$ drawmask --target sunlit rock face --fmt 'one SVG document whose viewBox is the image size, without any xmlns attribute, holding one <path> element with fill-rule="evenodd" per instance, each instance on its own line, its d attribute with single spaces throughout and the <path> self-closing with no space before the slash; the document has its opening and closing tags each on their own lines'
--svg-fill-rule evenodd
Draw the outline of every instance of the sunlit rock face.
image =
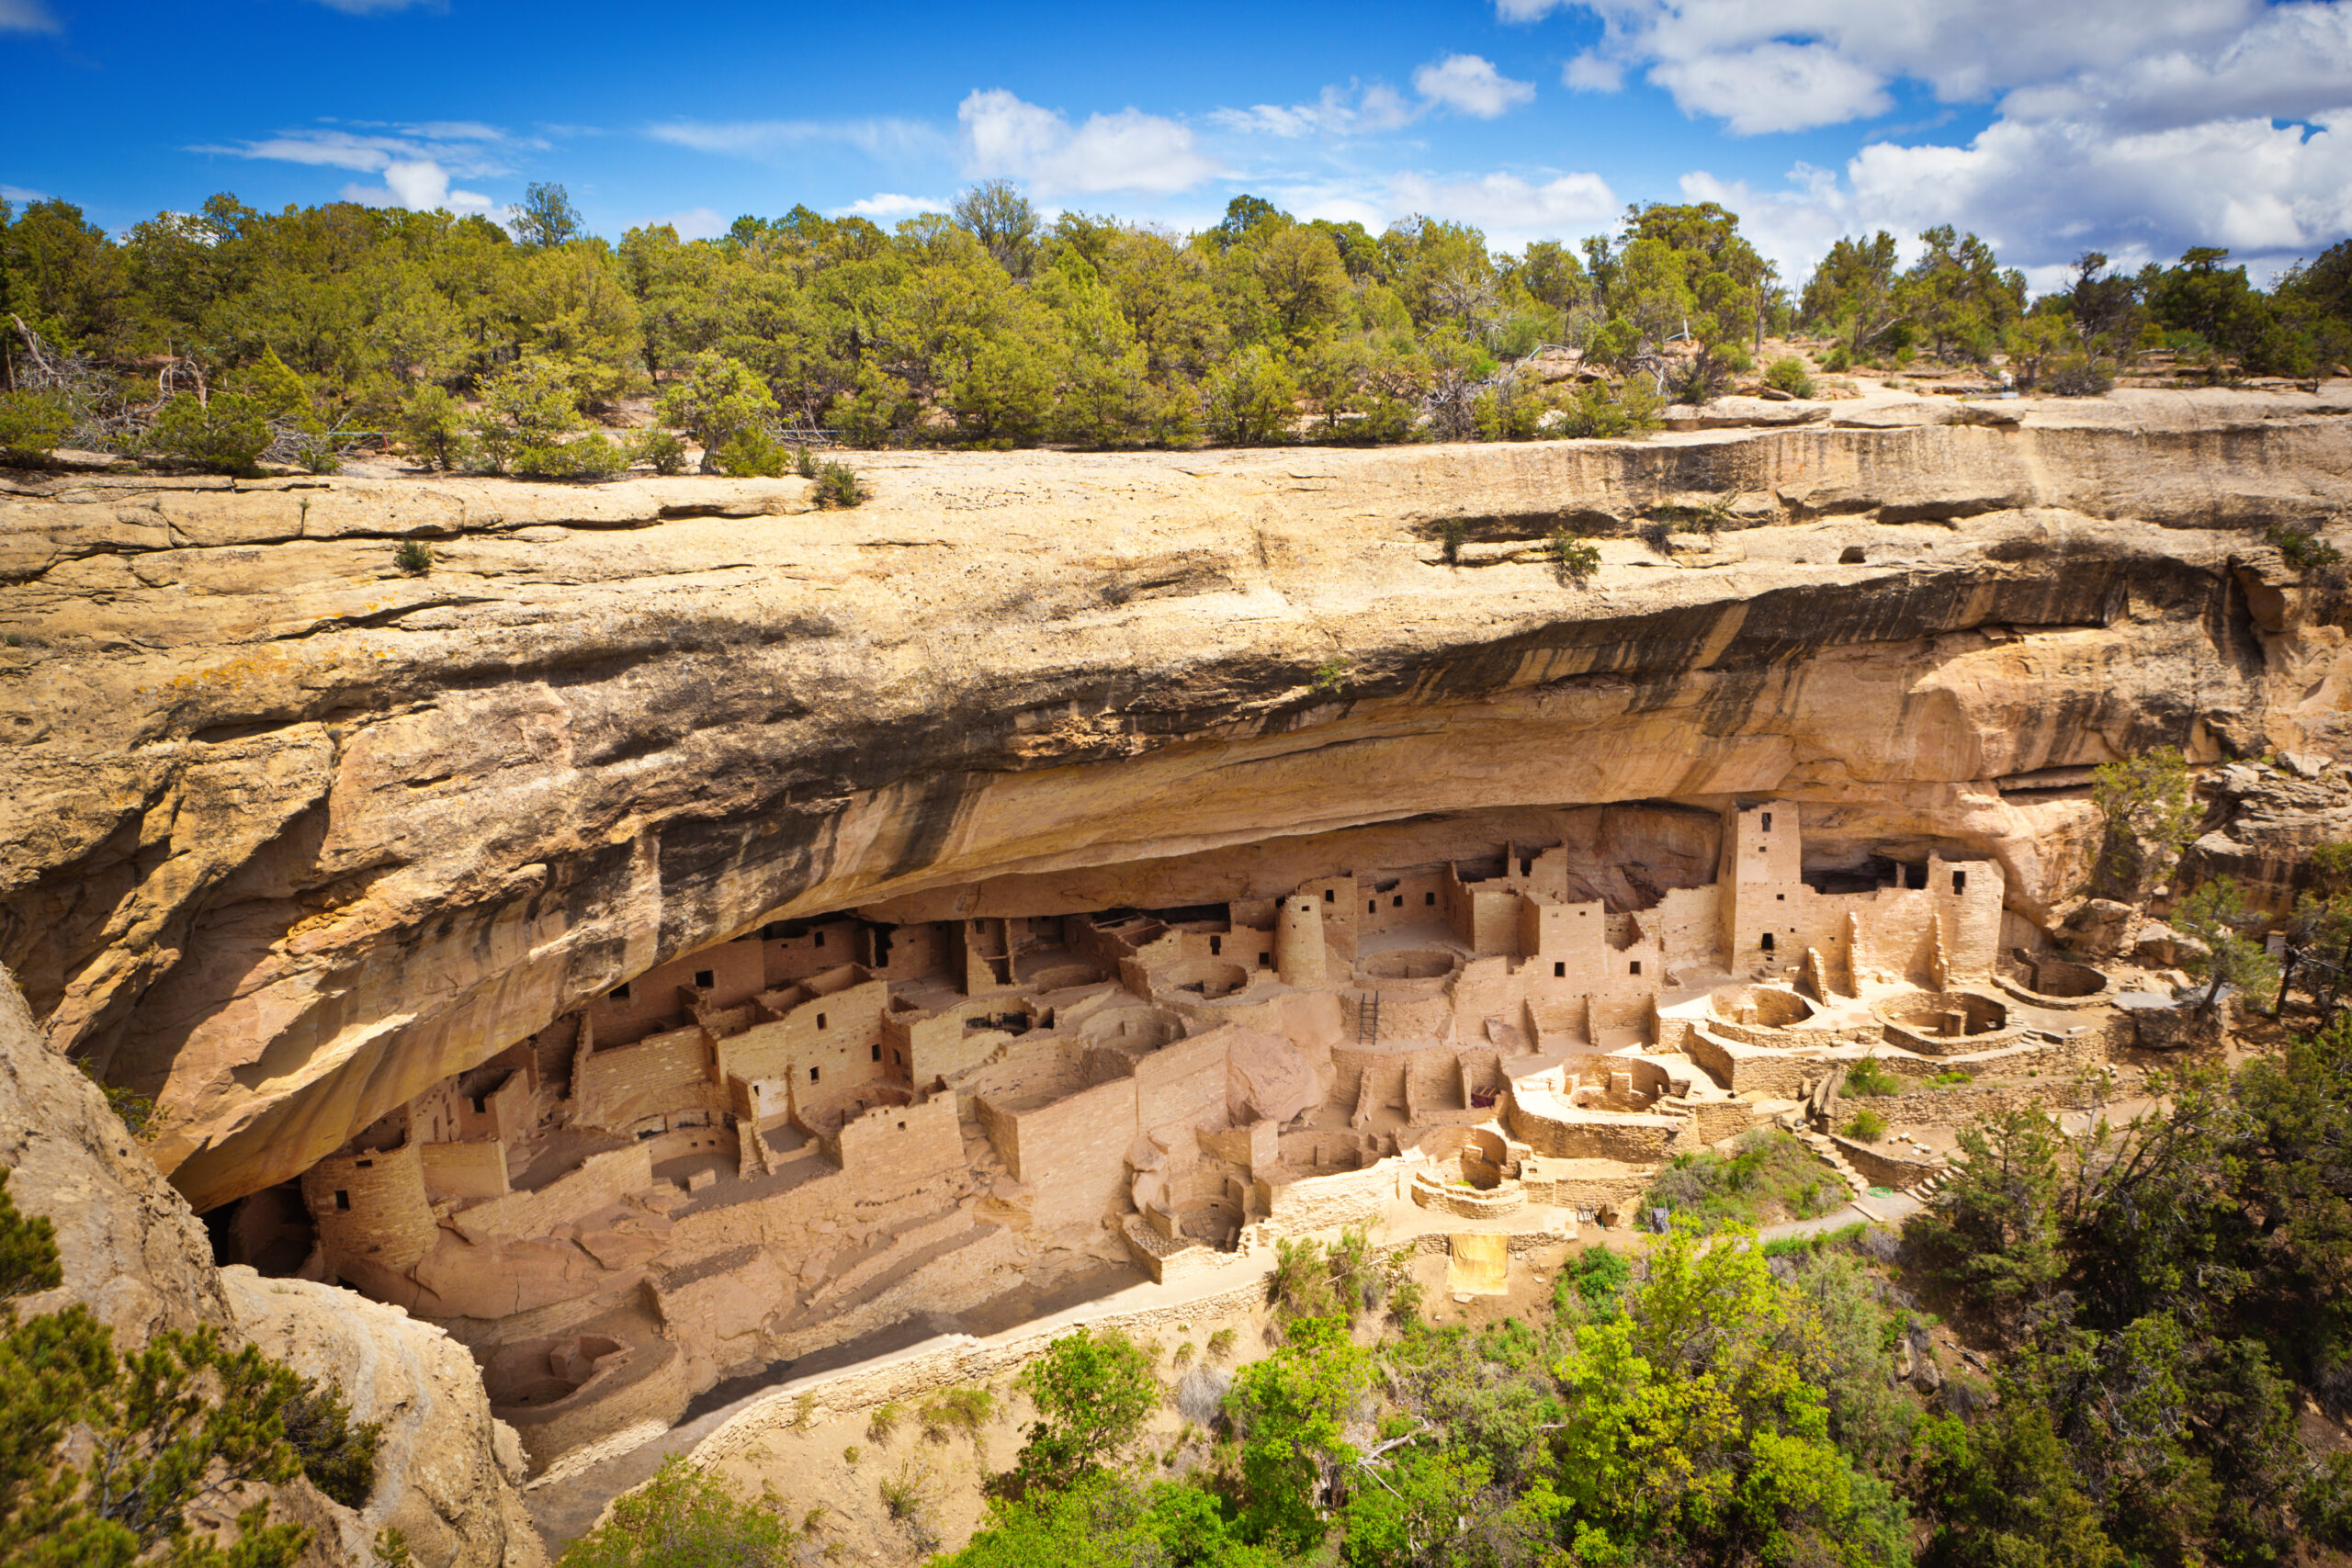
<svg viewBox="0 0 2352 1568">
<path fill-rule="evenodd" d="M 157 1156 L 199 1210 L 297 1178 L 379 1119 L 666 962 L 772 923 L 857 909 L 904 921 L 1276 897 L 1317 871 L 1310 840 L 1356 829 L 1444 839 L 1449 822 L 1633 802 L 1619 861 L 1707 855 L 1663 823 L 1770 795 L 1803 807 L 1808 870 L 1864 870 L 1875 856 L 1996 863 L 2013 915 L 2044 922 L 2082 884 L 2090 840 L 2081 768 L 2162 743 L 2206 762 L 2282 750 L 2343 755 L 2346 673 L 2338 590 L 2284 567 L 2265 529 L 2332 522 L 2352 499 L 2346 400 L 2214 393 L 2003 405 L 2002 423 L 1706 433 L 1645 443 L 1133 456 L 918 456 L 861 458 L 876 499 L 851 513 L 808 511 L 801 481 L 642 480 L 594 490 L 487 482 L 28 482 L 0 501 L 1 662 L 12 786 L 0 796 L 0 960 L 18 973 L 49 1039 L 161 1104 Z M 1663 555 L 1634 534 L 1657 507 L 1715 502 L 1726 524 Z M 1564 525 L 1597 537 L 1604 565 L 1588 583 L 1562 580 L 1544 542 Z M 408 536 L 433 541 L 434 570 L 406 576 L 392 552 Z"/>
</svg>

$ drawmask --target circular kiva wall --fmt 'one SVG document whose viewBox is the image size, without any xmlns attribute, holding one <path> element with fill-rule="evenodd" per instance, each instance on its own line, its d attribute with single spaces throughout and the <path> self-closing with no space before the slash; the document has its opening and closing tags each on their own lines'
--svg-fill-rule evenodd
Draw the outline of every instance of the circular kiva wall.
<svg viewBox="0 0 2352 1568">
<path fill-rule="evenodd" d="M 1358 964 L 1359 976 L 1369 981 L 1408 981 L 1441 979 L 1450 976 L 1459 965 L 1460 960 L 1455 954 L 1439 950 L 1396 950 L 1372 953 Z"/>
<path fill-rule="evenodd" d="M 2006 1005 L 1991 997 L 1973 992 L 1917 992 L 1881 1002 L 1872 1009 L 1890 1043 L 1928 1055 L 1954 1055 L 1987 1050 L 2005 1043 L 2013 1033 Z"/>
<path fill-rule="evenodd" d="M 2070 1009 L 2087 1007 L 2109 999 L 2110 977 L 2093 966 L 2053 957 L 2028 958 L 2021 952 L 2016 955 L 2025 976 L 2020 979 L 2003 973 L 1998 979 L 2003 989 L 2023 1000 L 2044 1006 Z"/>
<path fill-rule="evenodd" d="M 1819 1013 L 1812 1000 L 1792 990 L 1770 987 L 1753 986 L 1718 992 L 1711 998 L 1710 1008 L 1717 1021 L 1767 1028 L 1786 1028 L 1809 1022 Z"/>
</svg>

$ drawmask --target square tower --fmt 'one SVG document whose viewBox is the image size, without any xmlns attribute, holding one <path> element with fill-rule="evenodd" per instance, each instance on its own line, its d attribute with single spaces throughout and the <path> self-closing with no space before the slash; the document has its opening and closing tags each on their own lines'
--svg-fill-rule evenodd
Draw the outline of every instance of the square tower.
<svg viewBox="0 0 2352 1568">
<path fill-rule="evenodd" d="M 1726 813 L 1720 894 L 1724 969 L 1736 976 L 1764 968 L 1792 967 L 1802 960 L 1800 938 L 1805 887 L 1802 880 L 1803 845 L 1799 809 L 1793 802 L 1772 801 L 1758 805 L 1742 805 Z"/>
</svg>

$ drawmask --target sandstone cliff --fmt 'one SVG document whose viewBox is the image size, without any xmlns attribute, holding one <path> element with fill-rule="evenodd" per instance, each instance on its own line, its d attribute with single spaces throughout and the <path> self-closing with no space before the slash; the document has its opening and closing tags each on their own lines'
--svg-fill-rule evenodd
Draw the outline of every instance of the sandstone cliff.
<svg viewBox="0 0 2352 1568">
<path fill-rule="evenodd" d="M 9 1195 L 26 1211 L 51 1218 L 65 1277 L 60 1288 L 19 1300 L 25 1316 L 84 1303 L 112 1328 L 118 1348 L 135 1348 L 159 1330 L 209 1325 L 258 1346 L 307 1377 L 332 1381 L 348 1395 L 356 1420 L 382 1423 L 375 1493 L 357 1511 L 335 1506 L 300 1477 L 273 1495 L 274 1517 L 299 1520 L 315 1532 L 309 1562 L 372 1564 L 377 1531 L 400 1529 L 421 1568 L 531 1568 L 546 1559 L 517 1491 L 523 1457 L 512 1431 L 496 1431 L 473 1359 L 439 1330 L 345 1290 L 298 1280 L 261 1280 L 248 1269 L 216 1270 L 203 1224 L 164 1179 L 88 1077 L 44 1046 L 12 978 L 0 971 L 0 1167 L 9 1169 Z"/>
<path fill-rule="evenodd" d="M 1805 803 L 1809 845 L 1825 856 L 1907 843 L 2000 859 L 2018 913 L 2041 919 L 2080 882 L 2087 819 L 2075 769 L 2167 741 L 2207 761 L 2288 748 L 2343 752 L 2346 679 L 2339 590 L 2286 567 L 2264 528 L 2333 524 L 2352 495 L 2352 398 L 2336 383 L 2318 397 L 2146 393 L 2075 403 L 1870 412 L 1863 427 L 1717 431 L 1630 443 L 1133 456 L 934 455 L 860 458 L 876 499 L 854 513 L 811 513 L 800 481 L 641 480 L 594 490 L 481 481 L 30 481 L 0 501 L 0 669 L 12 785 L 0 804 L 0 958 L 19 970 L 51 1040 L 163 1103 L 157 1156 L 200 1208 L 291 1177 L 369 1120 L 621 980 L 770 916 L 854 907 L 999 877 L 1083 884 L 1089 872 L 1431 813 L 1653 799 L 1707 805 L 1765 790 Z M 1713 504 L 1725 526 L 1667 557 L 1633 536 L 1641 517 Z M 1562 525 L 1598 536 L 1604 567 L 1583 586 L 1555 573 L 1543 541 Z M 434 570 L 404 576 L 392 551 L 406 537 L 433 543 Z M 1462 520 L 1459 565 L 1442 559 L 1443 521 Z"/>
</svg>

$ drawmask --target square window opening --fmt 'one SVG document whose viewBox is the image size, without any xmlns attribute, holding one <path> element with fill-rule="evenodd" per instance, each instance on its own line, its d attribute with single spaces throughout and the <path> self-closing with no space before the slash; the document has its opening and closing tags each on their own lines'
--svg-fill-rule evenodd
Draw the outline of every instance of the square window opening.
<svg viewBox="0 0 2352 1568">
<path fill-rule="evenodd" d="M 351 1208 L 349 1190 L 335 1190 L 334 1196 L 336 1211 L 346 1212 Z"/>
<path fill-rule="evenodd" d="M 1564 961 L 1555 962 L 1554 968 L 1554 978 L 1566 978 L 1566 965 Z"/>
<path fill-rule="evenodd" d="M 1955 895 L 1964 892 L 1966 882 L 1966 872 L 1955 870 L 1951 874 L 1952 891 Z"/>
<path fill-rule="evenodd" d="M 1221 955 L 1221 936 L 1212 935 L 1210 939 L 1210 952 L 1213 957 Z"/>
<path fill-rule="evenodd" d="M 1436 899 L 1434 891 L 1425 892 L 1424 900 L 1425 906 L 1435 906 Z"/>
<path fill-rule="evenodd" d="M 809 1080 L 813 1083 L 820 1080 L 820 1067 L 812 1066 L 808 1070 Z"/>
<path fill-rule="evenodd" d="M 877 1042 L 871 1047 L 872 1061 L 880 1062 L 882 1055 L 882 1048 Z"/>
<path fill-rule="evenodd" d="M 1769 811 L 1761 813 L 1761 831 L 1768 832 L 1772 831 L 1772 814 Z"/>
<path fill-rule="evenodd" d="M 699 988 L 708 989 L 715 987 L 715 972 L 711 970 L 697 970 L 695 975 L 695 985 Z"/>
<path fill-rule="evenodd" d="M 620 1001 L 627 1001 L 630 999 L 631 992 L 631 987 L 629 984 L 624 983 L 612 990 L 609 994 L 610 999 Z"/>
<path fill-rule="evenodd" d="M 1335 889 L 1326 888 L 1323 894 L 1323 898 L 1326 903 L 1335 902 Z"/>
<path fill-rule="evenodd" d="M 816 1015 L 816 1027 L 820 1030 L 827 1028 L 827 1017 L 825 1013 L 820 1012 Z"/>
<path fill-rule="evenodd" d="M 1629 974 L 1636 976 L 1642 974 L 1642 967 L 1641 961 L 1636 960 L 1629 962 Z"/>
</svg>

